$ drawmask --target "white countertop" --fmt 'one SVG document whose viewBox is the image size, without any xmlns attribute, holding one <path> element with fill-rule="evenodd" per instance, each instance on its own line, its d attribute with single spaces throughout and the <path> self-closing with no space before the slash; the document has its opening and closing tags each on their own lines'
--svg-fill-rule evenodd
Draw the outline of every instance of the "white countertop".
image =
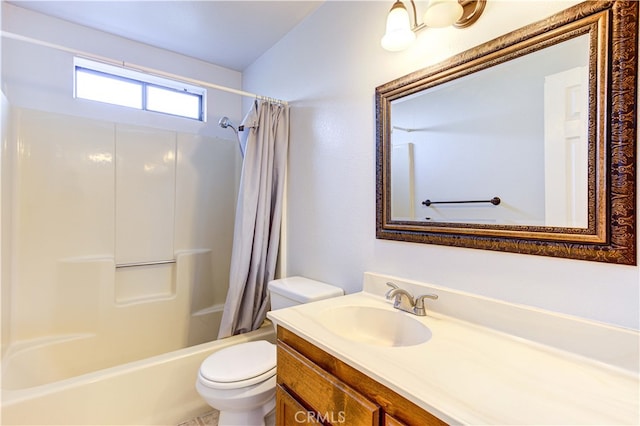
<svg viewBox="0 0 640 426">
<path fill-rule="evenodd" d="M 278 325 L 284 327 L 388 387 L 448 423 L 505 425 L 522 424 L 596 424 L 601 425 L 640 424 L 640 382 L 637 374 L 627 370 L 437 313 L 429 312 L 425 318 L 407 314 L 428 326 L 433 335 L 427 342 L 413 346 L 387 347 L 352 341 L 330 331 L 318 321 L 326 310 L 342 306 L 367 306 L 395 310 L 383 297 L 362 292 L 271 312 L 267 316 Z"/>
</svg>

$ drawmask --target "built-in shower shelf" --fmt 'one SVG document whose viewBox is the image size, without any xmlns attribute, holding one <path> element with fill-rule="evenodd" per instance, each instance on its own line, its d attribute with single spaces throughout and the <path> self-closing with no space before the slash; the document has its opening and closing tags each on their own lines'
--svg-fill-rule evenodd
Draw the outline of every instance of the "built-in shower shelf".
<svg viewBox="0 0 640 426">
<path fill-rule="evenodd" d="M 117 267 L 115 274 L 115 302 L 120 305 L 127 304 L 135 304 L 147 301 L 154 301 L 172 298 L 176 295 L 175 276 L 175 261 L 169 262 L 158 262 L 134 265 L 130 263 L 128 267 Z"/>
</svg>

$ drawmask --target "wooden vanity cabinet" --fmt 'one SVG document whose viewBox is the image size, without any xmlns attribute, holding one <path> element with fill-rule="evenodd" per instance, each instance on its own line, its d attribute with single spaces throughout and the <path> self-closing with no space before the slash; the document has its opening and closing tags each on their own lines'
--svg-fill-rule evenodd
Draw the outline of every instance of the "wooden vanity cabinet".
<svg viewBox="0 0 640 426">
<path fill-rule="evenodd" d="M 346 425 L 353 426 L 367 425 L 408 426 L 413 425 L 426 426 L 446 424 L 426 411 L 352 367 L 339 360 L 288 330 L 279 326 L 277 330 L 277 364 L 276 415 L 276 426 L 307 424 Z"/>
</svg>

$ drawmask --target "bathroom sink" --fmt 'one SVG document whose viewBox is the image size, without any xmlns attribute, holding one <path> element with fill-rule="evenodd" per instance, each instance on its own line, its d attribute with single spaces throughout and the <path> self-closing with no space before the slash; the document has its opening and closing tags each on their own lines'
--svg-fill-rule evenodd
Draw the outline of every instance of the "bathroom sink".
<svg viewBox="0 0 640 426">
<path fill-rule="evenodd" d="M 322 325 L 330 331 L 348 340 L 380 346 L 396 347 L 417 345 L 426 342 L 431 338 L 432 334 L 429 328 L 419 321 L 413 318 L 407 313 L 399 311 L 366 306 L 342 306 L 324 310 L 319 320 Z"/>
</svg>

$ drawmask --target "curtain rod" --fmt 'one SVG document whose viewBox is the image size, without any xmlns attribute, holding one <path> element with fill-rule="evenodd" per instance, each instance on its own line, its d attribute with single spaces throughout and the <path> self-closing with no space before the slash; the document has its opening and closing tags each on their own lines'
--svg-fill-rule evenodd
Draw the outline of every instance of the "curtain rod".
<svg viewBox="0 0 640 426">
<path fill-rule="evenodd" d="M 51 48 L 98 61 L 124 68 L 156 75 L 157 76 L 164 77 L 206 87 L 239 95 L 282 104 L 283 105 L 288 105 L 287 101 L 260 95 L 207 82 L 176 75 L 151 68 L 116 60 L 55 44 L 28 37 L 5 31 L 1 31 L 1 36 L 7 38 Z"/>
</svg>

